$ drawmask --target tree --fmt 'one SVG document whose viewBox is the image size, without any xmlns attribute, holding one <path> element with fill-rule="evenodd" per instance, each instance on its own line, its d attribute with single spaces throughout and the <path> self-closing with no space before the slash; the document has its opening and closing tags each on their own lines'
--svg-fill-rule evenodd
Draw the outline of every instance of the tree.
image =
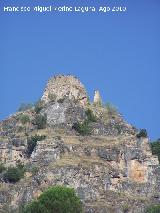
<svg viewBox="0 0 160 213">
<path fill-rule="evenodd" d="M 74 191 L 74 189 L 65 187 L 63 186 L 55 186 L 48 189 L 48 190 L 42 193 L 38 199 L 33 201 L 25 207 L 24 208 L 23 213 L 82 213 L 82 204 L 80 200 L 76 195 Z"/>
</svg>

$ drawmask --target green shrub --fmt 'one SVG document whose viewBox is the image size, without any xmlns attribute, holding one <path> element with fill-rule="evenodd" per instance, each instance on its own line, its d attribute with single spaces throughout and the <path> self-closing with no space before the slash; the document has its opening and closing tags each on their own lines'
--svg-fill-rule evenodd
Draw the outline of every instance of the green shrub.
<svg viewBox="0 0 160 213">
<path fill-rule="evenodd" d="M 63 103 L 64 102 L 64 98 L 61 98 L 56 101 L 59 103 Z"/>
<path fill-rule="evenodd" d="M 24 208 L 23 213 L 82 213 L 82 205 L 80 200 L 76 195 L 73 189 L 61 186 L 56 186 L 49 188 L 49 189 L 41 194 L 38 199 L 33 201 L 25 207 Z"/>
<path fill-rule="evenodd" d="M 44 108 L 44 101 L 40 100 L 37 102 L 36 101 L 35 108 L 34 109 L 37 114 Z"/>
<path fill-rule="evenodd" d="M 147 208 L 146 213 L 160 213 L 160 205 L 152 205 L 154 206 L 149 206 L 151 207 Z"/>
<path fill-rule="evenodd" d="M 38 167 L 34 166 L 31 168 L 31 171 L 32 175 L 36 175 L 38 173 L 39 169 Z"/>
<path fill-rule="evenodd" d="M 143 137 L 146 138 L 147 137 L 147 133 L 146 129 L 140 129 L 139 133 L 135 136 L 138 138 L 139 138 Z"/>
<path fill-rule="evenodd" d="M 25 171 L 24 164 L 22 164 L 18 159 L 17 164 L 17 168 L 21 170 Z"/>
<path fill-rule="evenodd" d="M 30 156 L 32 153 L 37 144 L 37 141 L 40 141 L 45 139 L 47 137 L 44 135 L 34 135 L 36 136 L 32 136 L 27 139 L 27 151 L 26 152 L 29 157 L 30 157 Z"/>
<path fill-rule="evenodd" d="M 3 178 L 6 182 L 14 183 L 18 181 L 24 176 L 24 171 L 25 173 L 24 167 L 21 165 L 16 166 L 18 167 L 8 167 L 6 172 L 4 173 Z"/>
<path fill-rule="evenodd" d="M 25 111 L 31 109 L 32 109 L 33 105 L 34 104 L 28 104 L 22 103 L 18 109 L 18 111 Z"/>
<path fill-rule="evenodd" d="M 23 125 L 29 122 L 30 122 L 30 118 L 29 115 L 25 114 L 21 114 L 20 116 L 19 114 L 19 119 L 20 121 Z"/>
<path fill-rule="evenodd" d="M 152 154 L 157 155 L 160 163 L 160 139 L 158 139 L 158 140 L 151 143 L 150 144 L 152 152 Z"/>
<path fill-rule="evenodd" d="M 128 204 L 124 204 L 122 207 L 123 211 L 123 213 L 127 213 L 129 211 L 129 207 Z"/>
<path fill-rule="evenodd" d="M 92 130 L 91 125 L 89 125 L 93 122 L 96 122 L 97 120 L 97 118 L 96 117 L 90 109 L 87 109 L 85 112 L 85 113 L 87 117 L 83 122 L 78 122 L 73 124 L 72 128 L 79 133 L 79 134 L 84 136 L 85 135 L 90 135 Z"/>
<path fill-rule="evenodd" d="M 52 93 L 50 93 L 49 92 L 48 97 L 51 102 L 55 102 L 56 100 L 56 95 Z"/>
<path fill-rule="evenodd" d="M 17 132 L 22 132 L 26 130 L 27 129 L 23 126 L 18 126 L 17 128 Z"/>
<path fill-rule="evenodd" d="M 96 116 L 93 114 L 92 110 L 88 109 L 85 111 L 85 113 L 87 117 L 88 122 L 96 122 L 97 120 Z"/>
<path fill-rule="evenodd" d="M 118 109 L 112 104 L 111 103 L 107 103 L 106 105 L 107 113 L 113 115 L 117 113 L 118 113 Z"/>
<path fill-rule="evenodd" d="M 122 126 L 118 123 L 117 122 L 114 126 L 114 127 L 118 132 L 118 134 L 121 134 L 122 130 Z"/>
<path fill-rule="evenodd" d="M 79 134 L 84 136 L 85 135 L 90 135 L 92 130 L 88 121 L 86 119 L 85 121 L 81 123 L 79 122 L 74 124 L 72 128 L 79 133 Z"/>
<path fill-rule="evenodd" d="M 0 163 L 0 173 L 1 173 L 6 170 L 6 169 L 3 163 Z"/>
<path fill-rule="evenodd" d="M 38 126 L 37 127 L 38 129 L 42 129 L 46 128 L 47 121 L 47 117 L 46 114 L 42 115 L 41 114 L 37 114 L 35 117 L 34 124 Z"/>
</svg>

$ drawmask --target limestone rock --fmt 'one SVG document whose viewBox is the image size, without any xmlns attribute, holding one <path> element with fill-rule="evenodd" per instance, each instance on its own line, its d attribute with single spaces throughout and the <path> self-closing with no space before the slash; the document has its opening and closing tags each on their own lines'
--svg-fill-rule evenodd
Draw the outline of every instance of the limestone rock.
<svg viewBox="0 0 160 213">
<path fill-rule="evenodd" d="M 101 105 L 102 101 L 98 91 L 95 91 L 94 104 L 87 105 L 87 93 L 83 85 L 74 76 L 65 76 L 59 75 L 49 80 L 42 98 L 45 103 L 38 113 L 38 115 L 47 115 L 47 123 L 44 129 L 38 129 L 35 124 L 35 120 L 37 113 L 34 109 L 23 112 L 16 113 L 0 123 L 0 160 L 7 167 L 20 162 L 24 164 L 26 169 L 25 176 L 18 182 L 14 184 L 4 182 L 3 175 L 4 170 L 0 175 L 0 212 L 17 212 L 18 208 L 37 197 L 46 189 L 50 186 L 59 185 L 63 185 L 73 187 L 84 204 L 85 213 L 144 213 L 147 205 L 160 203 L 160 168 L 157 156 L 152 155 L 148 138 L 143 137 L 137 138 L 136 135 L 137 130 L 132 125 L 128 124 L 116 110 L 112 109 L 107 109 Z M 45 135 L 42 141 L 38 141 L 30 157 L 26 155 L 27 145 L 27 138 L 32 136 Z M 84 120 L 92 130 L 89 135 L 82 136 L 72 128 L 74 123 L 83 124 Z M 96 119 L 92 122 L 87 119 L 86 109 L 90 109 Z M 23 125 L 20 119 L 21 114 L 29 115 L 29 122 Z"/>
<path fill-rule="evenodd" d="M 44 110 L 42 110 L 42 113 L 45 113 L 47 116 L 47 121 L 48 125 L 53 127 L 58 126 L 62 126 L 65 128 L 67 128 L 72 127 L 73 124 L 81 120 L 85 119 L 85 111 L 82 105 L 76 104 L 70 100 L 64 100 L 63 102 L 59 102 L 53 103 L 48 104 Z"/>
<path fill-rule="evenodd" d="M 156 196 L 160 200 L 160 195 L 159 191 L 160 187 L 160 168 L 157 161 L 154 160 L 155 156 L 152 156 L 147 144 L 145 149 L 141 149 L 140 144 L 134 136 L 130 137 L 112 137 L 108 138 L 94 137 L 86 137 L 86 138 L 74 136 L 65 136 L 61 137 L 56 137 L 38 142 L 37 146 L 32 155 L 27 167 L 30 167 L 34 165 L 39 167 L 39 170 L 37 174 L 24 179 L 14 185 L 8 186 L 10 189 L 10 195 L 8 198 L 8 190 L 5 183 L 0 193 L 0 197 L 2 197 L 0 205 L 3 205 L 4 199 L 11 209 L 16 209 L 20 204 L 24 204 L 40 195 L 47 187 L 54 185 L 66 185 L 74 188 L 85 205 L 85 212 L 92 212 L 99 213 L 103 208 L 102 212 L 107 213 L 115 212 L 123 213 L 123 207 L 126 202 L 128 206 L 128 212 L 133 213 L 144 212 L 145 206 L 151 203 L 152 196 Z M 143 143 L 148 143 L 145 139 L 141 139 Z M 18 195 L 15 194 L 18 190 Z"/>
<path fill-rule="evenodd" d="M 41 99 L 42 100 L 46 103 L 50 101 L 53 99 L 57 101 L 58 100 L 67 98 L 72 100 L 75 101 L 76 101 L 85 106 L 87 102 L 87 98 L 88 96 L 86 91 L 82 83 L 76 78 L 72 76 L 68 75 L 67 76 L 61 75 L 59 75 L 52 78 L 48 81 L 47 86 Z"/>
</svg>

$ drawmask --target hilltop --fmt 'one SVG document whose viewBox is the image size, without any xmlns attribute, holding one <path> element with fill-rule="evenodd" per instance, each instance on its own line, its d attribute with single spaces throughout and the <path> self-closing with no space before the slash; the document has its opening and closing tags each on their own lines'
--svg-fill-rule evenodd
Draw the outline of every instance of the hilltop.
<svg viewBox="0 0 160 213">
<path fill-rule="evenodd" d="M 54 185 L 62 185 L 73 187 L 83 203 L 84 212 L 93 213 L 136 213 L 145 212 L 146 207 L 160 202 L 160 168 L 157 156 L 152 155 L 147 134 L 144 129 L 140 131 L 125 121 L 123 117 L 114 106 L 110 104 L 104 105 L 99 91 L 95 90 L 94 103 L 90 102 L 87 92 L 84 86 L 76 77 L 69 75 L 58 75 L 49 80 L 44 91 L 41 98 L 34 106 L 28 105 L 6 119 L 0 122 L 0 152 L 1 168 L 0 179 L 1 177 L 0 190 L 0 212 L 4 213 L 9 212 L 17 212 L 24 205 L 33 199 L 38 197 L 47 187 Z M 18 167 L 23 173 L 17 180 L 7 177 L 5 169 L 11 166 Z"/>
</svg>

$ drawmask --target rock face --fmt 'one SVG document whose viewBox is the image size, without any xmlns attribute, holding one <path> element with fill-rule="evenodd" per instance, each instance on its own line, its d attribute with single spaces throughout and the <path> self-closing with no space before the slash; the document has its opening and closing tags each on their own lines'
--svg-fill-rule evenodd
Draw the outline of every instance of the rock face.
<svg viewBox="0 0 160 213">
<path fill-rule="evenodd" d="M 82 104 L 82 105 L 86 105 L 87 101 L 87 93 L 82 83 L 76 78 L 72 76 L 68 75 L 68 76 L 59 75 L 55 77 L 50 79 L 48 82 L 47 86 L 43 95 L 41 99 L 46 103 L 52 100 L 53 98 L 54 100 L 67 99 L 65 98 L 76 101 Z"/>
<path fill-rule="evenodd" d="M 63 102 L 57 102 L 48 104 L 44 110 L 42 110 L 42 113 L 45 113 L 47 116 L 47 122 L 49 126 L 59 126 L 72 127 L 73 124 L 85 118 L 85 111 L 82 105 L 80 104 L 74 103 L 70 100 L 63 100 Z"/>
<path fill-rule="evenodd" d="M 7 185 L 7 183 L 3 183 L 1 194 L 2 200 L 0 200 L 2 206 L 4 206 L 4 199 L 6 205 L 13 209 L 17 209 L 18 206 L 38 197 L 46 188 L 52 185 L 63 185 L 72 187 L 76 190 L 77 194 L 85 204 L 85 212 L 109 212 L 122 213 L 126 204 L 128 205 L 128 212 L 137 213 L 144 212 L 145 206 L 152 202 L 160 196 L 160 179 L 158 178 L 160 174 L 157 157 L 151 155 L 151 153 L 147 139 L 137 139 L 133 136 L 109 137 L 99 137 L 91 136 L 87 137 L 75 136 L 64 136 L 62 137 L 55 137 L 51 139 L 47 139 L 40 141 L 26 164 L 27 168 L 35 167 L 39 168 L 37 174 L 26 177 L 16 184 Z M 145 147 L 141 145 L 145 143 Z"/>
<path fill-rule="evenodd" d="M 4 121 L 0 122 L 0 160 L 7 166 L 14 165 L 18 162 L 24 163 L 26 170 L 25 176 L 18 182 L 14 184 L 6 182 L 3 178 L 3 171 L 0 175 L 0 212 L 4 213 L 13 212 L 17 213 L 19 208 L 38 196 L 47 188 L 54 185 L 64 185 L 69 187 L 73 187 L 83 203 L 85 213 L 144 213 L 147 206 L 153 204 L 160 202 L 160 168 L 157 156 L 152 155 L 147 137 L 136 137 L 137 130 L 125 121 L 119 113 L 112 110 L 107 109 L 102 106 L 86 105 L 87 94 L 82 84 L 75 78 L 71 76 L 58 76 L 50 80 L 44 93 L 42 99 L 45 103 L 38 115 L 47 115 L 47 123 L 45 129 L 38 129 L 34 122 L 37 115 L 33 110 L 15 114 Z M 45 139 L 38 141 L 31 155 L 27 157 L 28 142 L 28 138 L 38 135 L 46 135 Z M 72 128 L 74 123 L 78 123 L 81 128 L 86 126 L 92 130 L 89 135 L 81 135 Z M 97 119 L 91 122 L 87 116 L 86 108 L 92 111 Z M 20 119 L 21 114 L 29 116 L 29 122 L 22 125 Z"/>
</svg>

